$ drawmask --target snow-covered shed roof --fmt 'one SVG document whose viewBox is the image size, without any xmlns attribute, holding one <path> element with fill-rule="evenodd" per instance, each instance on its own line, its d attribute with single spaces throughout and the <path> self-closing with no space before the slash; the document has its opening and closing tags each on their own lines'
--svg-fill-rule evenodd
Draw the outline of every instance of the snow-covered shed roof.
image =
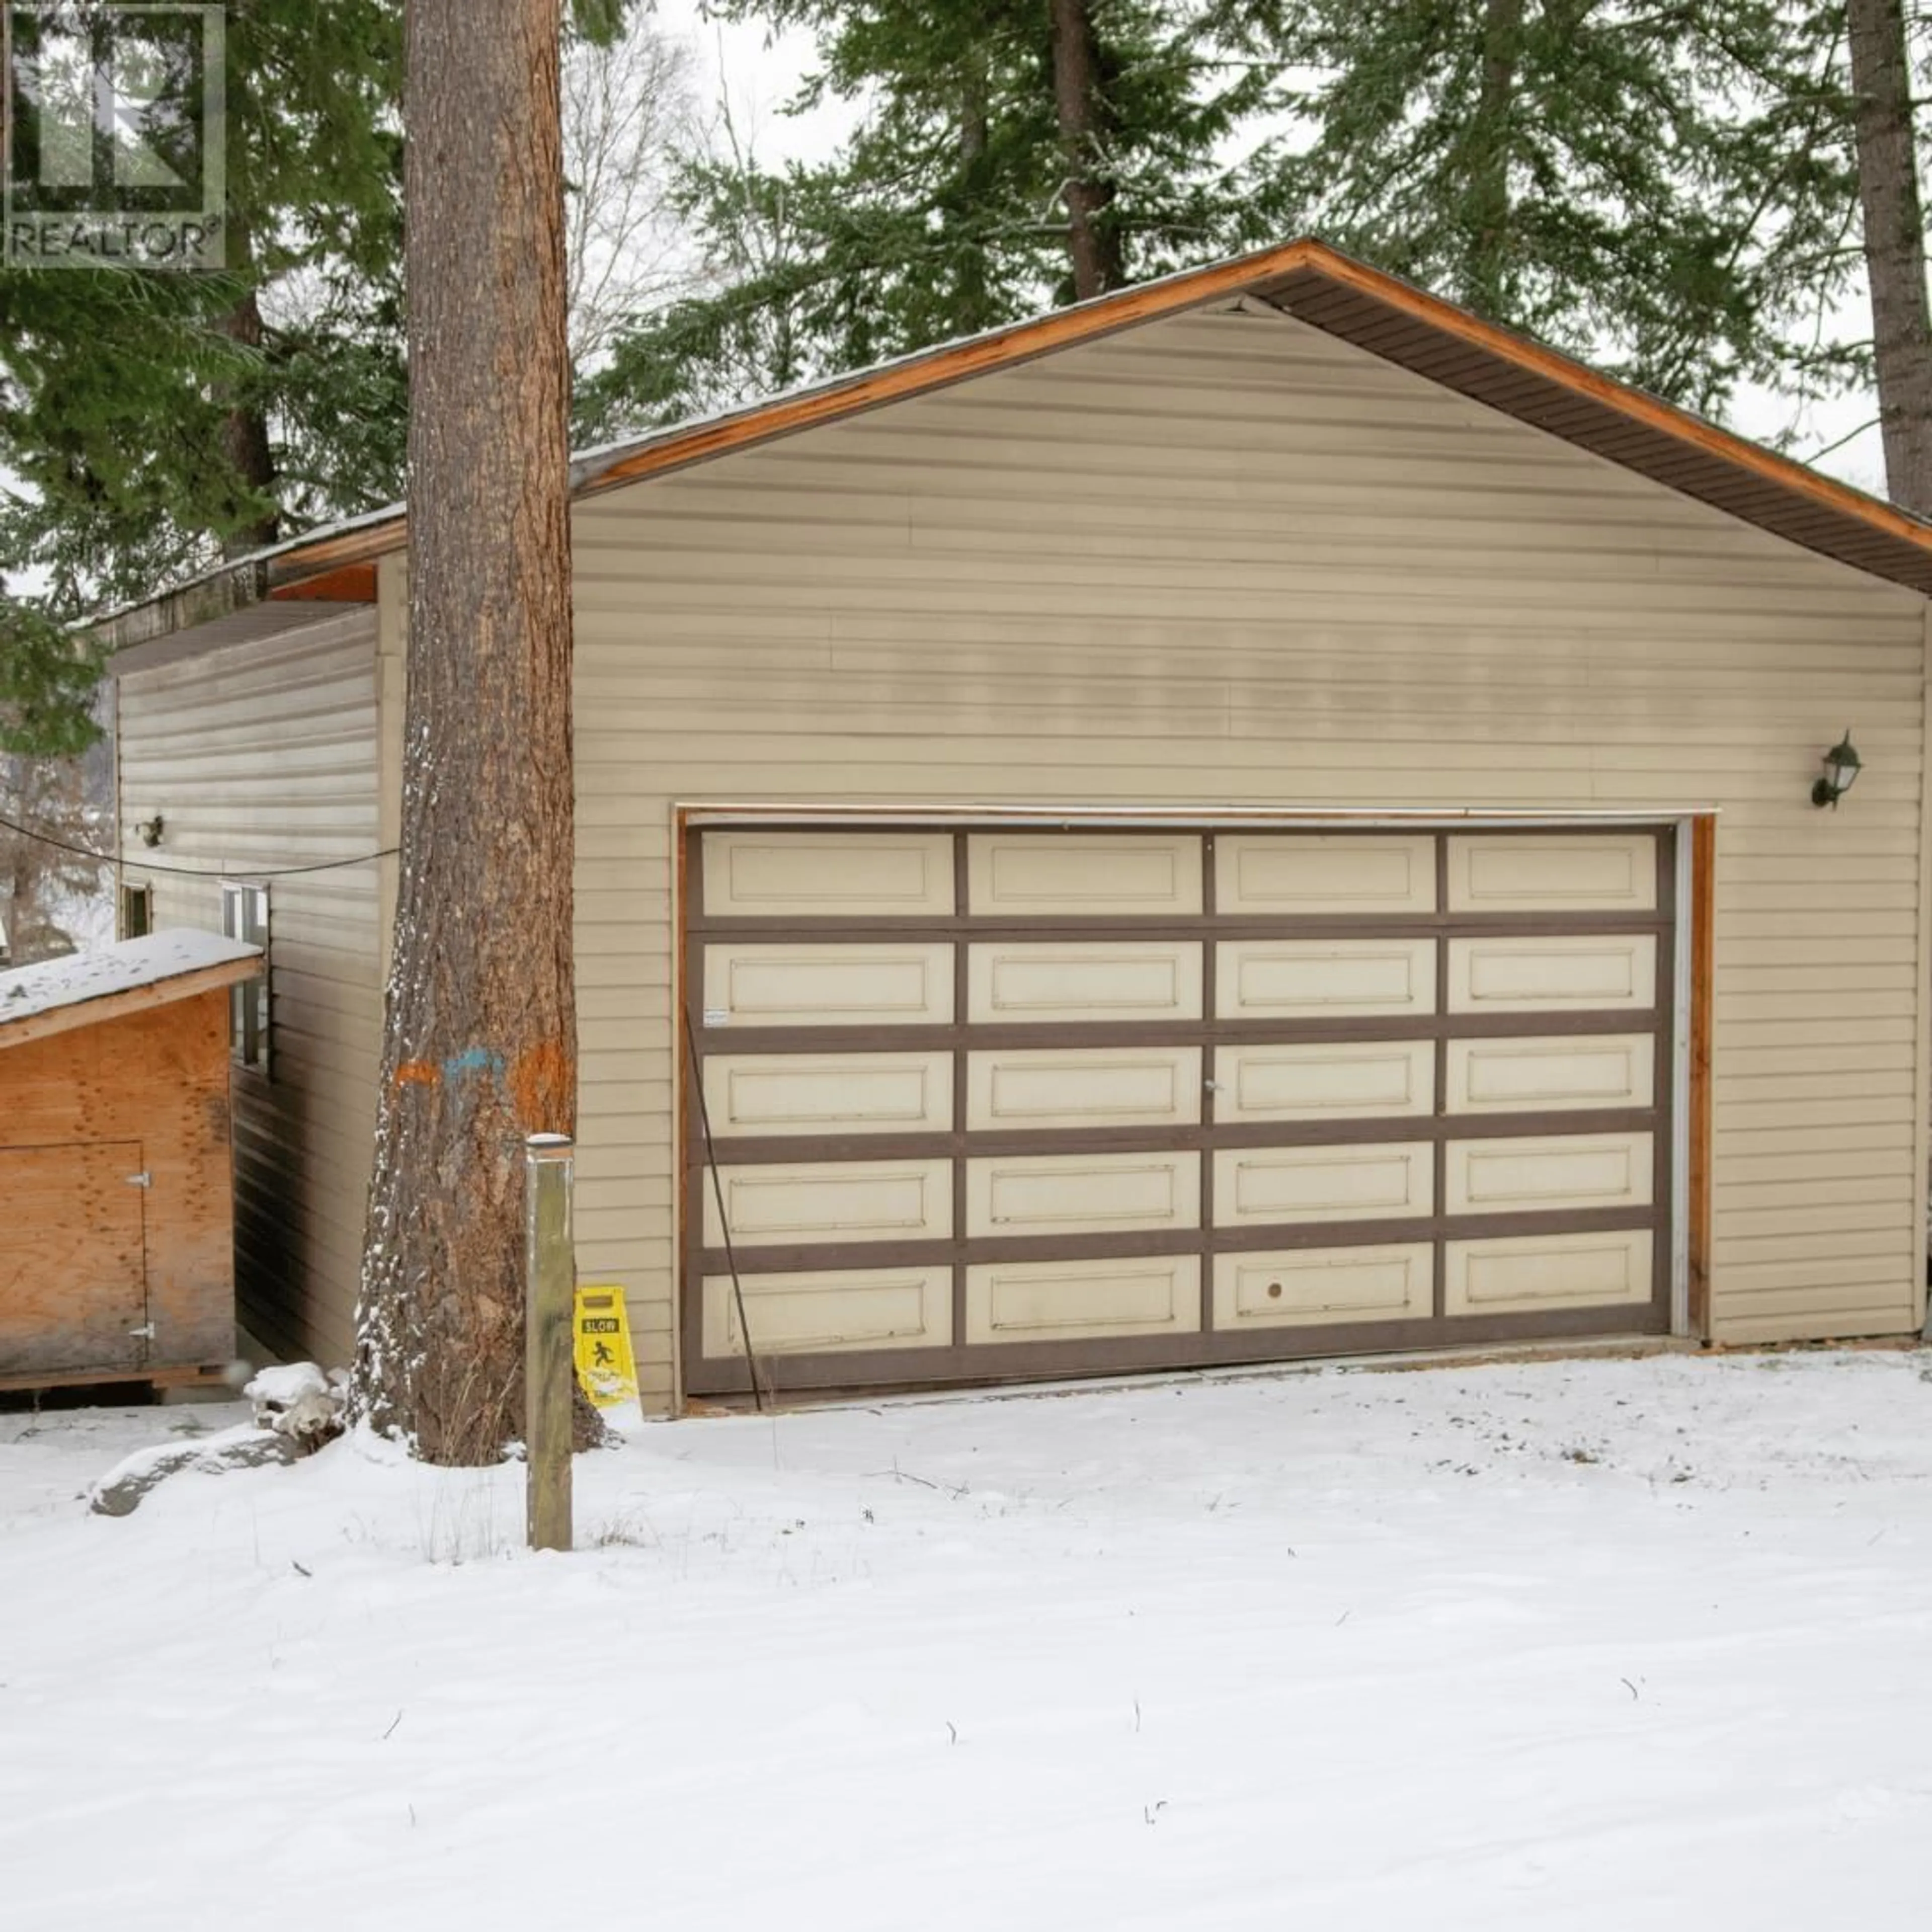
<svg viewBox="0 0 1932 1932">
<path fill-rule="evenodd" d="M 169 1003 L 253 976 L 260 969 L 260 948 L 203 930 L 182 929 L 164 932 L 0 974 L 0 1051 L 66 1030 Z"/>
</svg>

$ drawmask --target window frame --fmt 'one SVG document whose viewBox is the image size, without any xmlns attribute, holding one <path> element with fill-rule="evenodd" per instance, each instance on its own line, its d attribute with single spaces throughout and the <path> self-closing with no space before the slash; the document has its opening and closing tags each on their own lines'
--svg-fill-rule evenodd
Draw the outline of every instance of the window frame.
<svg viewBox="0 0 1932 1932">
<path fill-rule="evenodd" d="M 230 988 L 230 1058 L 232 1066 L 266 1080 L 270 1077 L 272 1063 L 271 941 L 272 911 L 269 886 L 265 880 L 224 879 L 220 881 L 222 928 L 224 937 L 260 946 L 262 956 L 260 974 L 249 980 L 238 982 Z"/>
<path fill-rule="evenodd" d="M 128 881 L 124 880 L 120 886 L 117 910 L 117 936 L 123 940 L 152 936 L 154 931 L 154 889 L 152 880 Z M 130 908 L 137 903 L 142 908 L 142 917 L 138 928 L 130 916 Z"/>
</svg>

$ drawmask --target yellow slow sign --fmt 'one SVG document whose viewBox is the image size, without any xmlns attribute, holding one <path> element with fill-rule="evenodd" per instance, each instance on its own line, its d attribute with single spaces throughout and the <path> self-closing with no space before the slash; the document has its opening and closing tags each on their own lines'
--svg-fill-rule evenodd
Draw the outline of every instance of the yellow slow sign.
<svg viewBox="0 0 1932 1932">
<path fill-rule="evenodd" d="M 614 1286 L 580 1286 L 576 1291 L 574 1330 L 575 1367 L 580 1381 L 591 1403 L 602 1410 L 638 1402 L 638 1388 L 622 1288 Z"/>
</svg>

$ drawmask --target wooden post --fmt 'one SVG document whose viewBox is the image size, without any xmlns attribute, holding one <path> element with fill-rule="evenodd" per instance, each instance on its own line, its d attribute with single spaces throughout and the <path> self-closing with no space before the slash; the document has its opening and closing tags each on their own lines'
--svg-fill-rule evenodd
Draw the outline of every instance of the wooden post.
<svg viewBox="0 0 1932 1932">
<path fill-rule="evenodd" d="M 527 1542 L 531 1549 L 570 1550 L 573 1540 L 572 1468 L 573 1359 L 572 1328 L 575 1282 L 572 1214 L 574 1142 L 566 1135 L 536 1133 L 526 1138 L 526 1448 L 527 1473 Z"/>
</svg>

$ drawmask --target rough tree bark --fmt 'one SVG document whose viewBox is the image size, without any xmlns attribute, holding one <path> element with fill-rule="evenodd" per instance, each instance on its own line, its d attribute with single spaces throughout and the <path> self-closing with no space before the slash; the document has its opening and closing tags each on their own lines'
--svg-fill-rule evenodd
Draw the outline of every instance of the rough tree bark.
<svg viewBox="0 0 1932 1932">
<path fill-rule="evenodd" d="M 1865 254 L 1871 296 L 1876 371 L 1888 494 L 1894 502 L 1922 516 L 1932 516 L 1932 311 L 1928 313 L 1926 255 L 1916 159 L 1904 0 L 1847 0 L 1846 17 L 1856 111 L 1856 136 Z"/>
<path fill-rule="evenodd" d="M 983 52 L 971 54 L 961 79 L 957 173 L 946 213 L 955 221 L 968 221 L 985 200 L 988 189 L 986 160 L 990 140 L 987 77 Z M 960 333 L 976 332 L 994 324 L 984 245 L 975 244 L 962 265 L 958 291 L 961 310 L 957 325 Z"/>
<path fill-rule="evenodd" d="M 1089 0 L 1051 0 L 1052 65 L 1055 104 L 1066 174 L 1061 195 L 1069 217 L 1069 249 L 1075 300 L 1084 301 L 1124 286 L 1126 278 L 1121 241 L 1115 224 L 1108 218 L 1115 196 L 1114 186 L 1103 174 L 1106 104 L 1101 85 L 1100 54 Z"/>
<path fill-rule="evenodd" d="M 412 1437 L 422 1457 L 448 1464 L 490 1462 L 522 1430 L 523 1136 L 532 1131 L 574 1131 L 576 1078 L 572 922 L 573 844 L 564 206 L 560 131 L 560 0 L 409 0 L 406 25 L 406 274 L 409 296 L 409 646 L 400 884 L 358 1334 L 358 1407 L 381 1429 Z"/>
<path fill-rule="evenodd" d="M 238 395 L 224 417 L 220 433 L 223 452 L 238 479 L 249 490 L 272 499 L 278 478 L 266 417 L 260 405 Z M 263 342 L 263 320 L 256 294 L 251 288 L 219 323 L 221 332 L 258 357 Z M 224 556 L 238 558 L 278 541 L 280 519 L 271 512 L 232 531 L 223 542 Z M 226 236 L 230 269 L 246 278 L 254 266 L 252 241 L 245 224 L 231 220 Z"/>
<path fill-rule="evenodd" d="M 1511 119 L 1514 110 L 1523 22 L 1523 0 L 1486 0 L 1484 19 L 1481 82 L 1474 119 L 1468 132 L 1470 254 L 1466 297 L 1471 307 L 1485 316 L 1506 319 L 1509 311 Z"/>
<path fill-rule="evenodd" d="M 266 417 L 257 405 L 239 403 L 228 410 L 222 424 L 223 449 L 238 478 L 251 490 L 271 495 L 278 479 Z M 254 351 L 260 351 L 264 327 L 257 298 L 253 292 L 245 296 L 220 324 L 224 333 Z M 280 532 L 279 518 L 271 512 L 235 531 L 223 542 L 224 555 L 233 559 L 276 542 Z"/>
</svg>

